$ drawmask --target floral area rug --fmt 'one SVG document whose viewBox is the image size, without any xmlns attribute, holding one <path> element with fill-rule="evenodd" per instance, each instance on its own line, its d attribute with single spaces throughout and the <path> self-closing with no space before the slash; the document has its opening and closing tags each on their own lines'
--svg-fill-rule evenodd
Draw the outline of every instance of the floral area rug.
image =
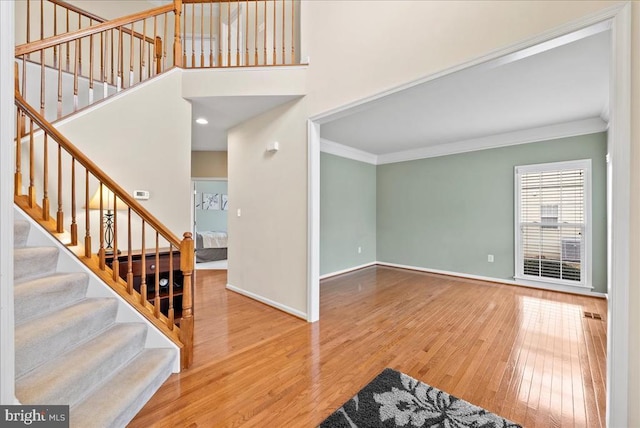
<svg viewBox="0 0 640 428">
<path fill-rule="evenodd" d="M 345 428 L 402 427 L 413 428 L 417 427 L 450 428 L 521 428 L 521 426 L 419 381 L 403 373 L 387 368 L 350 400 L 321 423 L 320 428 Z"/>
</svg>

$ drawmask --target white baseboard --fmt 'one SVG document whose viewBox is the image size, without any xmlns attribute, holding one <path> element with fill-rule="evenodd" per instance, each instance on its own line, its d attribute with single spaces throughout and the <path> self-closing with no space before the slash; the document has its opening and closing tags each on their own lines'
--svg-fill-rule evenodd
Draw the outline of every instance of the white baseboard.
<svg viewBox="0 0 640 428">
<path fill-rule="evenodd" d="M 306 321 L 307 319 L 307 314 L 304 312 L 295 309 L 272 300 L 254 293 L 237 287 L 227 283 L 226 288 L 229 290 L 253 299 L 270 306 L 295 316 L 301 318 Z"/>
<path fill-rule="evenodd" d="M 607 298 L 607 293 L 594 292 L 589 289 L 582 290 L 578 288 L 547 283 L 528 283 L 520 281 L 488 277 L 470 274 L 434 269 L 392 263 L 377 261 L 376 265 L 392 267 L 425 272 L 457 277 L 484 281 L 509 285 L 522 286 L 526 287 L 573 294 L 602 298 Z"/>
<path fill-rule="evenodd" d="M 319 277 L 320 280 L 339 275 L 357 270 L 376 265 L 378 263 L 374 261 L 375 262 L 371 262 L 357 266 L 352 267 L 338 271 L 331 272 L 331 273 L 324 274 Z"/>
</svg>

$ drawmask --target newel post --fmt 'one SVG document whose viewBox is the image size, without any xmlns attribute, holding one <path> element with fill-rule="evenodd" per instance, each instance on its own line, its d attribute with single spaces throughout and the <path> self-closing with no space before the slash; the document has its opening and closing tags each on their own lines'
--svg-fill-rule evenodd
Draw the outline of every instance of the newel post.
<svg viewBox="0 0 640 428">
<path fill-rule="evenodd" d="M 194 256 L 194 243 L 191 232 L 185 232 L 180 249 L 180 268 L 183 275 L 182 318 L 180 322 L 180 339 L 183 344 L 181 359 L 181 364 L 182 368 L 187 368 L 192 364 L 193 356 L 193 338 L 194 328 L 192 292 L 193 284 Z"/>
<path fill-rule="evenodd" d="M 162 39 L 156 35 L 154 43 L 155 50 L 154 50 L 156 65 L 156 71 L 155 69 L 156 74 L 161 74 L 162 72 L 162 66 L 163 48 Z"/>
<path fill-rule="evenodd" d="M 173 52 L 174 66 L 178 67 L 182 67 L 182 43 L 180 33 L 181 35 L 181 29 L 180 25 L 182 9 L 182 0 L 174 0 L 175 25 L 174 38 L 174 47 Z"/>
</svg>

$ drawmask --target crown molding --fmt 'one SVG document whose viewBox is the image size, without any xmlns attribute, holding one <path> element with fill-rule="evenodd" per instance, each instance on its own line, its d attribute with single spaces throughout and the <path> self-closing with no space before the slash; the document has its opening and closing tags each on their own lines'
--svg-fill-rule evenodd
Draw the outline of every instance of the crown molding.
<svg viewBox="0 0 640 428">
<path fill-rule="evenodd" d="M 609 125 L 600 118 L 593 118 L 528 129 L 478 138 L 443 144 L 411 150 L 397 152 L 377 156 L 377 164 L 386 164 L 469 152 L 549 140 L 554 139 L 595 133 L 605 131 Z"/>
<path fill-rule="evenodd" d="M 534 128 L 489 136 L 409 150 L 377 155 L 325 139 L 320 139 L 320 151 L 342 157 L 375 165 L 395 163 L 449 155 L 509 146 L 596 133 L 606 131 L 609 124 L 599 117 Z"/>
<path fill-rule="evenodd" d="M 326 153 L 362 162 L 368 163 L 374 165 L 378 165 L 378 156 L 352 147 L 321 138 L 320 141 L 320 151 Z"/>
</svg>

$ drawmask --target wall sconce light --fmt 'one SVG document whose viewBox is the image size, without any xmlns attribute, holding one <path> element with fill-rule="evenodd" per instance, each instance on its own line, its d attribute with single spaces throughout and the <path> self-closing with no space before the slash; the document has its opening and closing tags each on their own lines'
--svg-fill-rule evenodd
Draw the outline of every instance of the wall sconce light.
<svg viewBox="0 0 640 428">
<path fill-rule="evenodd" d="M 273 153 L 277 152 L 279 149 L 279 143 L 278 141 L 274 141 L 267 144 L 267 151 Z"/>
<path fill-rule="evenodd" d="M 89 209 L 96 210 L 100 210 L 101 206 L 101 192 L 102 194 L 102 208 L 104 212 L 104 224 L 105 228 L 104 233 L 105 245 L 106 243 L 105 252 L 107 254 L 113 254 L 113 249 L 112 245 L 114 236 L 113 220 L 114 214 L 114 200 L 116 200 L 116 205 L 115 209 L 120 210 L 124 210 L 129 207 L 121 200 L 116 198 L 113 192 L 104 185 L 100 185 L 90 200 L 88 206 Z"/>
</svg>

